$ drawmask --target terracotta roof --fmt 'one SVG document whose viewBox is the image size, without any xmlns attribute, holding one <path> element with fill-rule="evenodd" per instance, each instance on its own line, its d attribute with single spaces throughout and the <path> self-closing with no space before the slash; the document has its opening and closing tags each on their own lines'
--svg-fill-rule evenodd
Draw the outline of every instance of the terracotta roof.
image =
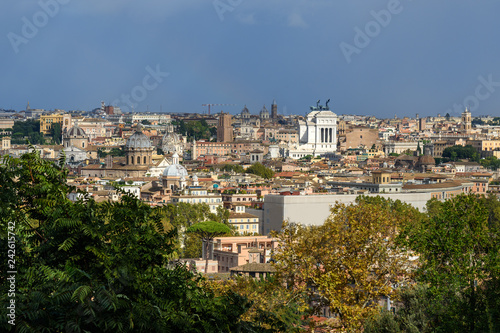
<svg viewBox="0 0 500 333">
<path fill-rule="evenodd" d="M 403 187 L 404 190 L 419 189 L 431 189 L 450 188 L 460 186 L 463 184 L 460 182 L 452 181 L 450 182 L 446 182 L 431 184 L 405 184 Z"/>
<path fill-rule="evenodd" d="M 246 213 L 236 213 L 232 212 L 229 216 L 228 218 L 230 219 L 247 218 L 258 218 L 258 216 L 252 214 Z"/>
</svg>

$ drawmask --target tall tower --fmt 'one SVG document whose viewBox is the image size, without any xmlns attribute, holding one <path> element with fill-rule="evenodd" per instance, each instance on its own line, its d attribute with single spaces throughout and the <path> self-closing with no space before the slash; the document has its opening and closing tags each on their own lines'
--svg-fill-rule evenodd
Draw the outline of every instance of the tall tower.
<svg viewBox="0 0 500 333">
<path fill-rule="evenodd" d="M 273 119 L 277 119 L 278 115 L 278 107 L 275 100 L 273 100 L 273 102 L 271 106 L 271 118 Z"/>
<path fill-rule="evenodd" d="M 461 116 L 462 123 L 461 128 L 462 132 L 466 134 L 470 134 L 471 132 L 472 127 L 471 120 L 471 113 L 469 109 L 467 107 L 466 109 L 462 114 L 462 118 Z"/>
<path fill-rule="evenodd" d="M 197 148 L 196 141 L 197 140 L 193 139 L 191 155 L 191 159 L 194 160 L 196 160 L 198 157 L 197 152 Z"/>
<path fill-rule="evenodd" d="M 425 117 L 423 118 L 419 118 L 418 123 L 418 127 L 419 131 L 425 131 L 426 127 L 426 119 Z"/>
<path fill-rule="evenodd" d="M 233 140 L 232 115 L 224 113 L 223 114 L 222 110 L 219 116 L 217 130 L 217 141 L 220 142 L 232 142 Z"/>
</svg>

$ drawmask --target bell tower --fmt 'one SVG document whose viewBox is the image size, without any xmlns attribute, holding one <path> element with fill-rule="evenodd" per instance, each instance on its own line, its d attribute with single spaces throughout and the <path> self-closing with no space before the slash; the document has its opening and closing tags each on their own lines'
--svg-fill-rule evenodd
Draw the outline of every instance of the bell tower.
<svg viewBox="0 0 500 333">
<path fill-rule="evenodd" d="M 462 132 L 466 134 L 470 134 L 471 132 L 472 127 L 471 120 L 471 113 L 469 109 L 467 107 L 466 109 L 462 114 L 461 119 L 462 123 L 461 128 Z"/>
</svg>

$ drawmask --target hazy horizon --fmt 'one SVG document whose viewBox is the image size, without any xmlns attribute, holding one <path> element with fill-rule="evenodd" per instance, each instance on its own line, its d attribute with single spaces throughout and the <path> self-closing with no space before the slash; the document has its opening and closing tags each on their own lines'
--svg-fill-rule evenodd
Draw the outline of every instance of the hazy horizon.
<svg viewBox="0 0 500 333">
<path fill-rule="evenodd" d="M 338 114 L 372 115 L 380 118 L 445 115 L 457 116 L 469 105 L 474 115 L 500 115 L 500 44 L 495 42 L 500 25 L 497 15 L 500 11 L 500 1 L 445 0 L 433 3 L 407 0 L 361 1 L 292 0 L 271 2 L 259 0 L 171 1 L 147 0 L 139 3 L 131 0 L 87 1 L 83 3 L 69 0 L 30 0 L 19 2 L 5 2 L 0 5 L 0 23 L 3 79 L 0 88 L 0 108 L 24 110 L 29 100 L 31 108 L 75 110 L 91 110 L 100 106 L 101 101 L 120 106 L 125 111 L 143 111 L 172 113 L 189 112 L 204 113 L 208 109 L 201 104 L 214 103 L 236 105 L 211 107 L 212 113 L 223 111 L 236 114 L 246 105 L 252 114 L 258 114 L 263 105 L 270 111 L 272 101 L 276 99 L 280 115 L 306 114 L 319 98 L 322 105 L 329 98 L 332 111 Z"/>
</svg>

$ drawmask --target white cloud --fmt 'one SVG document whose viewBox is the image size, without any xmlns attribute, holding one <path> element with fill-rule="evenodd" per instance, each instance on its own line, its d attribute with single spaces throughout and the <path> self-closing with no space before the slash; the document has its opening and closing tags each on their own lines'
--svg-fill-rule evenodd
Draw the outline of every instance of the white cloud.
<svg viewBox="0 0 500 333">
<path fill-rule="evenodd" d="M 288 26 L 293 27 L 307 27 L 307 25 L 306 23 L 300 14 L 297 13 L 293 13 L 288 16 Z"/>
</svg>

